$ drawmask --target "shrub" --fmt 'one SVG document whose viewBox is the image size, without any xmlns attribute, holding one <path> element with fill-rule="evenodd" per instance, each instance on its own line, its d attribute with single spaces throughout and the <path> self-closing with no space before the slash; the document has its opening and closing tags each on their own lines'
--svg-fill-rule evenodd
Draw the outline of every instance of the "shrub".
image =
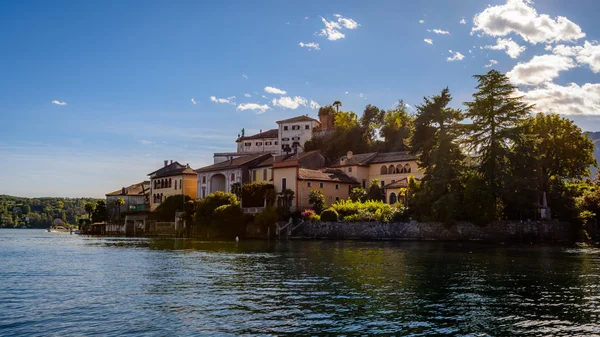
<svg viewBox="0 0 600 337">
<path fill-rule="evenodd" d="M 338 212 L 335 210 L 331 208 L 324 210 L 320 215 L 320 217 L 321 221 L 328 222 L 337 222 L 338 220 Z"/>
<path fill-rule="evenodd" d="M 350 195 L 349 194 L 349 199 L 356 202 L 357 201 L 365 201 L 367 193 L 365 189 L 361 187 L 356 187 L 352 189 Z"/>
<path fill-rule="evenodd" d="M 372 200 L 363 202 L 348 200 L 341 200 L 331 206 L 331 209 L 336 211 L 344 221 L 356 222 L 357 221 L 371 221 L 392 222 L 395 213 L 404 211 L 404 206 L 400 204 L 390 205 L 380 201 L 372 201 Z"/>
<path fill-rule="evenodd" d="M 306 220 L 310 220 L 308 219 L 315 215 L 315 211 L 311 209 L 306 209 L 301 213 L 302 217 Z"/>
<path fill-rule="evenodd" d="M 325 207 L 325 197 L 321 191 L 319 190 L 311 190 L 309 193 L 309 197 L 308 201 L 313 207 L 316 213 L 320 214 L 323 210 Z"/>
<path fill-rule="evenodd" d="M 256 215 L 253 222 L 255 226 L 257 226 L 262 232 L 267 232 L 267 228 L 272 227 L 279 219 L 279 215 L 275 207 L 270 206 L 265 208 L 262 212 Z"/>
<path fill-rule="evenodd" d="M 263 207 L 266 200 L 268 206 L 274 203 L 276 196 L 274 185 L 266 183 L 250 183 L 242 186 L 241 189 L 241 196 L 243 207 Z"/>
</svg>

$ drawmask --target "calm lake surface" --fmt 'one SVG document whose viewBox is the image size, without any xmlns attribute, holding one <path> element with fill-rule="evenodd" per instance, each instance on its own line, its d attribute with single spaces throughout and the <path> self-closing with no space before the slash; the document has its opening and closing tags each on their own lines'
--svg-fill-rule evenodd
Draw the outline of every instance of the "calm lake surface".
<svg viewBox="0 0 600 337">
<path fill-rule="evenodd" d="M 600 336 L 600 250 L 563 247 L 511 246 L 426 242 L 268 241 L 215 242 L 186 239 L 101 238 L 47 232 L 40 230 L 0 230 L 0 336 L 47 335 L 137 335 L 160 336 L 209 335 L 361 334 L 497 336 L 520 335 L 543 336 Z"/>
</svg>

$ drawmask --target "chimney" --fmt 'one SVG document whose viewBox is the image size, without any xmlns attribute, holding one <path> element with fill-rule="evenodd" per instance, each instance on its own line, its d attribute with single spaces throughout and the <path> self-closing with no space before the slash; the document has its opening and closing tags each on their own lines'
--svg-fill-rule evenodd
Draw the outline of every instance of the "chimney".
<svg viewBox="0 0 600 337">
<path fill-rule="evenodd" d="M 164 167 L 168 166 L 168 160 L 164 160 Z"/>
<path fill-rule="evenodd" d="M 347 158 L 348 160 L 352 158 L 353 157 L 353 153 L 352 151 L 348 151 L 347 154 Z"/>
<path fill-rule="evenodd" d="M 122 187 L 122 195 L 125 195 L 126 194 L 126 190 L 125 187 Z"/>
<path fill-rule="evenodd" d="M 173 160 L 170 160 L 170 164 L 173 164 Z"/>
</svg>

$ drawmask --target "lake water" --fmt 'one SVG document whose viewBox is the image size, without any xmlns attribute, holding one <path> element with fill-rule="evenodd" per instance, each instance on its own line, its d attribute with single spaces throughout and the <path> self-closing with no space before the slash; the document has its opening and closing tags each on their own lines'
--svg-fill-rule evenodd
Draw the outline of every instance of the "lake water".
<svg viewBox="0 0 600 337">
<path fill-rule="evenodd" d="M 40 335 L 49 336 L 84 335 L 120 336 L 124 335 L 169 336 L 205 335 L 362 334 L 499 336 L 516 335 L 545 336 L 600 336 L 600 251 L 594 248 L 582 249 L 565 247 L 511 246 L 428 242 L 270 241 L 213 242 L 185 239 L 102 238 L 52 233 L 39 230 L 0 230 L 0 336 Z"/>
</svg>

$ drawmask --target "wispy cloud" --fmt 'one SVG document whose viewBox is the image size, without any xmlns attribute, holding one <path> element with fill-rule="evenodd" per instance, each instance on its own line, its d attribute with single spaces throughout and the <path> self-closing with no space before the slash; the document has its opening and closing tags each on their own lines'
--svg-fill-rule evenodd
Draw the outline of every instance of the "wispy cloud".
<svg viewBox="0 0 600 337">
<path fill-rule="evenodd" d="M 255 103 L 243 103 L 245 104 L 241 104 L 235 109 L 241 111 L 249 110 L 256 111 L 257 114 L 261 114 L 265 112 L 271 108 L 268 105 L 264 104 L 263 105 Z"/>
<path fill-rule="evenodd" d="M 148 140 L 143 140 L 145 139 L 141 140 L 140 139 L 140 143 L 143 145 L 150 145 L 154 143 L 155 142 Z"/>
<path fill-rule="evenodd" d="M 285 95 L 287 92 L 283 90 L 273 87 L 268 86 L 264 88 L 264 91 L 271 94 Z"/>
<path fill-rule="evenodd" d="M 211 96 L 209 97 L 212 102 L 223 104 L 228 104 L 235 105 L 235 102 L 233 102 L 233 99 L 237 98 L 235 96 L 231 96 L 226 98 L 218 98 L 215 96 Z"/>
<path fill-rule="evenodd" d="M 439 29 L 432 29 L 434 30 L 429 29 L 426 31 L 431 32 L 438 34 L 444 35 L 448 35 L 450 34 L 449 31 L 447 31 Z"/>
<path fill-rule="evenodd" d="M 424 43 L 425 42 L 431 45 L 433 44 L 433 40 L 431 39 L 424 39 Z"/>
<path fill-rule="evenodd" d="M 425 24 L 423 23 L 426 21 L 422 20 L 417 21 L 421 24 Z"/>
<path fill-rule="evenodd" d="M 248 76 L 244 74 L 241 76 L 246 79 L 248 79 Z"/>
<path fill-rule="evenodd" d="M 197 103 L 194 98 L 191 98 L 191 101 L 195 106 Z"/>
<path fill-rule="evenodd" d="M 310 50 L 314 49 L 315 50 L 320 50 L 320 47 L 318 43 L 312 42 L 306 43 L 300 42 L 299 45 L 300 47 L 307 48 Z"/>
<path fill-rule="evenodd" d="M 310 100 L 310 105 L 309 105 L 311 109 L 316 110 L 314 109 L 319 109 L 321 106 L 316 102 L 312 100 Z"/>
<path fill-rule="evenodd" d="M 248 98 L 252 97 L 251 96 L 250 94 L 246 93 L 243 95 Z"/>
<path fill-rule="evenodd" d="M 63 101 L 62 102 L 57 100 L 53 100 L 51 103 L 53 104 L 62 106 L 67 105 L 67 102 Z"/>
<path fill-rule="evenodd" d="M 339 14 L 334 14 L 337 20 L 329 21 L 322 17 L 321 19 L 326 28 L 321 29 L 321 30 L 319 35 L 327 37 L 327 39 L 333 41 L 345 38 L 345 34 L 341 32 L 342 29 L 346 29 L 353 30 L 361 26 L 356 21 L 350 18 L 346 18 Z"/>
<path fill-rule="evenodd" d="M 461 24 L 466 24 L 466 20 L 463 18 L 458 22 Z"/>
<path fill-rule="evenodd" d="M 488 68 L 493 66 L 494 65 L 498 64 L 498 61 L 493 59 L 488 60 L 490 61 L 490 63 L 485 65 L 484 67 Z"/>
<path fill-rule="evenodd" d="M 505 39 L 503 38 L 498 38 L 495 45 L 488 45 L 480 47 L 481 49 L 500 50 L 505 50 L 506 54 L 513 58 L 517 58 L 522 52 L 526 50 L 526 46 L 520 46 L 510 38 Z"/>
<path fill-rule="evenodd" d="M 298 96 L 293 97 L 283 96 L 278 99 L 273 99 L 272 101 L 272 105 L 274 106 L 278 106 L 287 109 L 296 109 L 301 106 L 305 106 L 307 105 L 307 101 L 305 98 Z"/>
<path fill-rule="evenodd" d="M 451 50 L 448 51 L 452 54 L 454 55 L 452 56 L 447 58 L 447 61 L 450 62 L 458 60 L 460 60 L 464 59 L 464 55 L 463 55 L 459 52 L 454 52 Z"/>
</svg>

